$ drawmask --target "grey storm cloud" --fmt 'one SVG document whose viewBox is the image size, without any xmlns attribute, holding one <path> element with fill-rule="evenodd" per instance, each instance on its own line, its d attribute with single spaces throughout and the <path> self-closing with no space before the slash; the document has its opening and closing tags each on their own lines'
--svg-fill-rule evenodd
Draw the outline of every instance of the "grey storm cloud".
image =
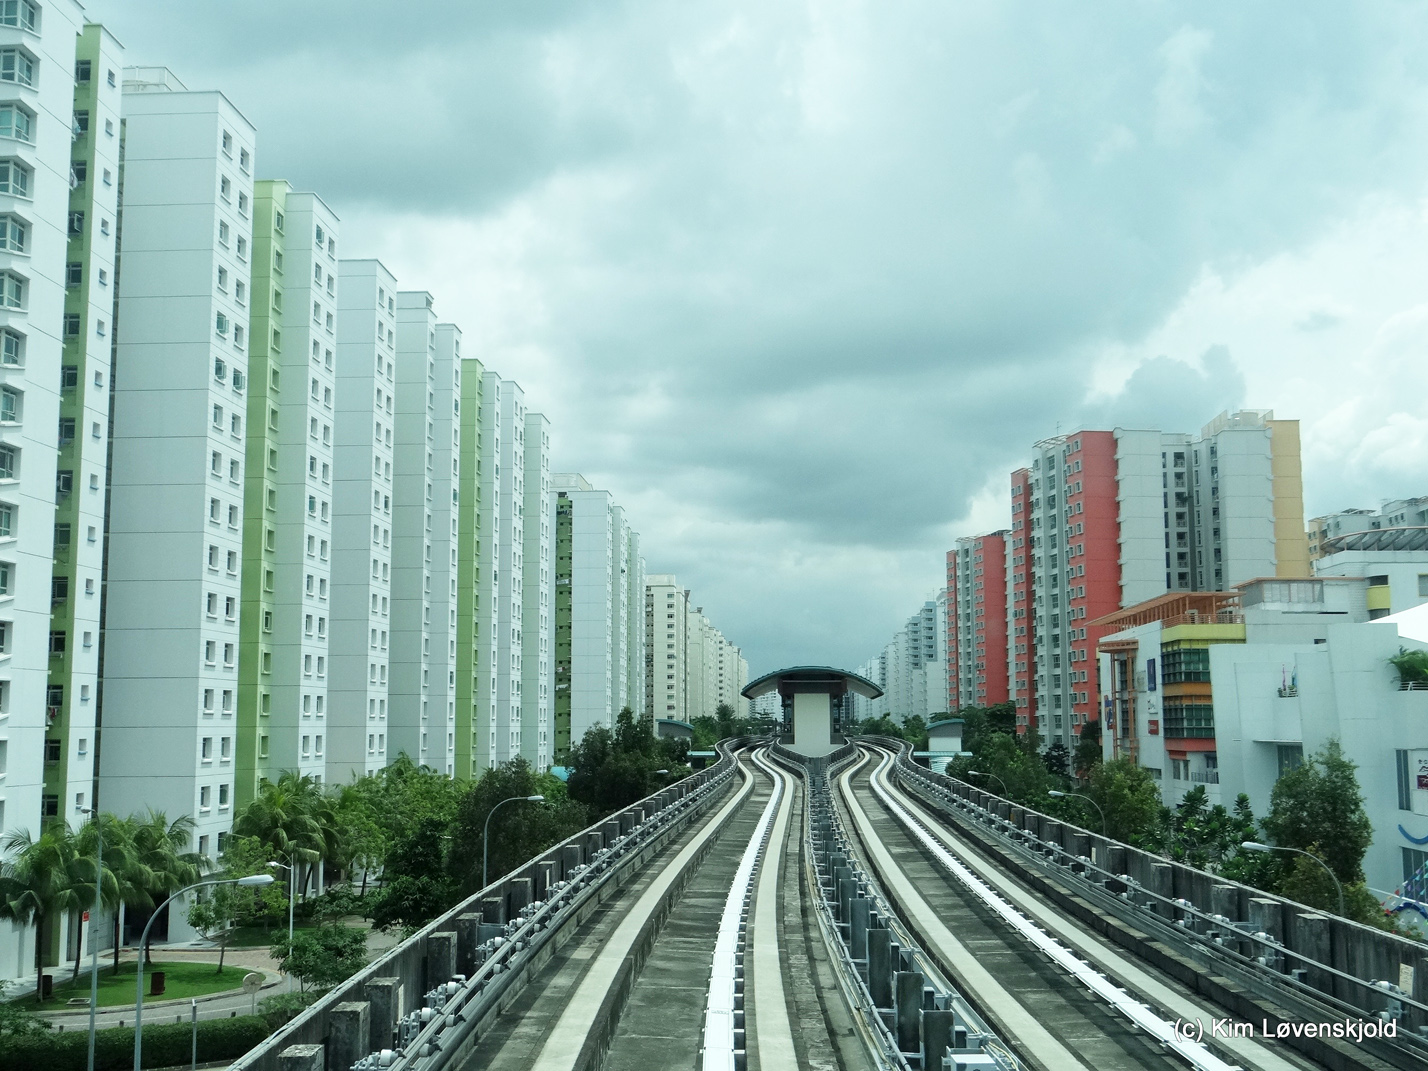
<svg viewBox="0 0 1428 1071">
<path fill-rule="evenodd" d="M 583 470 L 631 506 L 652 571 L 676 570 L 758 669 L 800 657 L 857 663 L 878 647 L 940 577 L 941 553 L 979 494 L 1055 428 L 1108 421 L 1196 429 L 1222 407 L 1246 401 L 1235 355 L 1215 349 L 1194 363 L 1147 359 L 1116 398 L 1088 401 L 1095 358 L 1107 346 L 1133 350 L 1207 268 L 1230 273 L 1311 241 L 1367 193 L 1409 196 L 1422 186 L 1426 138 L 1422 64 L 1428 17 L 1402 4 L 985 4 L 671 0 L 599 3 L 195 3 L 102 0 L 88 10 L 114 28 L 135 63 L 166 63 L 193 88 L 221 88 L 259 127 L 259 170 L 317 191 L 343 215 L 477 223 L 504 240 L 470 254 L 501 279 L 517 279 L 541 311 L 520 340 L 504 335 L 478 356 L 526 386 L 531 406 L 551 415 L 559 468 Z M 402 282 L 435 290 L 444 308 L 488 306 L 484 295 L 443 292 L 443 263 Z"/>
</svg>

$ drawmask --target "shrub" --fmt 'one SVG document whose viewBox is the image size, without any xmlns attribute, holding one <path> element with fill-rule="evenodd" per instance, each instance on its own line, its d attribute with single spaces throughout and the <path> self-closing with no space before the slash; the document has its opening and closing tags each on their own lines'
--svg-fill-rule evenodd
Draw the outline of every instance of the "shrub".
<svg viewBox="0 0 1428 1071">
<path fill-rule="evenodd" d="M 86 1031 L 78 1030 L 0 1038 L 0 1068 L 43 1068 L 47 1071 L 83 1071 L 87 1066 L 88 1036 Z M 198 1025 L 198 1055 L 201 1063 L 236 1059 L 264 1040 L 270 1032 L 262 1016 L 241 1016 L 236 1018 L 201 1020 Z M 148 1068 L 187 1066 L 191 1059 L 192 1027 L 190 1023 L 146 1025 L 143 1032 L 143 1067 Z M 96 1071 L 125 1071 L 132 1068 L 134 1031 L 131 1027 L 100 1030 L 96 1035 Z"/>
<path fill-rule="evenodd" d="M 304 992 L 280 993 L 267 997 L 258 1002 L 259 1015 L 264 1019 L 270 1032 L 275 1032 L 298 1015 L 323 995 L 318 991 Z"/>
</svg>

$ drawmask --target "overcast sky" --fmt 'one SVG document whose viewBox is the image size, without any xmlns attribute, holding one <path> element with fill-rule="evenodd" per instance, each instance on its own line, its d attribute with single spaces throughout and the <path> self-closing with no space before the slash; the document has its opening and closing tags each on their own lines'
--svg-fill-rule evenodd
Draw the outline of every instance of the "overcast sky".
<svg viewBox="0 0 1428 1071">
<path fill-rule="evenodd" d="M 991 3 L 966 0 L 729 0 L 386 2 L 91 0 L 86 10 L 120 37 L 131 63 L 168 65 L 191 89 L 222 89 L 258 127 L 258 173 L 318 192 L 340 215 L 346 256 L 380 257 L 406 288 L 433 291 L 439 316 L 464 328 L 467 352 L 524 387 L 529 405 L 551 418 L 555 464 L 612 491 L 641 535 L 649 572 L 675 572 L 758 673 L 801 661 L 854 666 L 874 654 L 936 585 L 953 538 L 1008 525 L 1008 475 L 1037 439 L 1083 426 L 1153 426 L 1194 432 L 1225 407 L 1268 408 L 1302 422 L 1309 515 L 1428 491 L 1428 12 L 1418 3 Z"/>
</svg>

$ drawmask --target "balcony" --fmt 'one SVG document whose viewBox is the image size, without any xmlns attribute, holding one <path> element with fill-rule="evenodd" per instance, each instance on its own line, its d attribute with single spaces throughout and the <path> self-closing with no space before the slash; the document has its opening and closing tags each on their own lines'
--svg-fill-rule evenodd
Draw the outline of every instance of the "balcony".
<svg viewBox="0 0 1428 1071">
<path fill-rule="evenodd" d="M 1203 771 L 1192 772 L 1190 776 L 1190 782 L 1200 784 L 1213 784 L 1218 785 L 1220 781 L 1219 773 L 1217 769 L 1211 769 Z"/>
</svg>

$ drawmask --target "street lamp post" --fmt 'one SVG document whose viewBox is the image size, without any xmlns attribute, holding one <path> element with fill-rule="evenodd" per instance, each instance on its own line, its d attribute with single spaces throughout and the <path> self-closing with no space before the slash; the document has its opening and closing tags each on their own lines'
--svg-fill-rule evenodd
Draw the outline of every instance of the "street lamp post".
<svg viewBox="0 0 1428 1071">
<path fill-rule="evenodd" d="M 1324 860 L 1310 852 L 1295 848 L 1284 846 L 1276 846 L 1254 841 L 1243 841 L 1240 846 L 1244 849 L 1249 851 L 1267 853 L 1277 851 L 1283 851 L 1303 855 L 1315 861 L 1329 874 L 1335 885 L 1339 904 L 1339 914 L 1342 918 L 1346 914 L 1344 892 L 1340 880 Z"/>
<path fill-rule="evenodd" d="M 1085 800 L 1095 807 L 1101 819 L 1103 836 L 1109 838 L 1107 819 L 1101 807 L 1090 797 L 1084 794 L 1057 790 L 1048 790 L 1048 796 L 1055 798 L 1073 797 Z"/>
<path fill-rule="evenodd" d="M 95 900 L 90 923 L 91 963 L 91 988 L 88 1045 L 88 1071 L 94 1071 L 95 1065 L 98 974 L 98 943 L 97 936 L 102 904 L 101 894 L 102 886 L 102 827 L 99 822 L 100 815 L 97 808 L 84 809 L 95 824 L 96 835 L 95 890 Z"/>
<path fill-rule="evenodd" d="M 238 878 L 216 879 L 198 882 L 177 890 L 158 906 L 150 917 L 144 928 L 138 948 L 138 956 L 136 964 L 136 1001 L 135 1008 L 134 1071 L 141 1071 L 142 1062 L 142 1010 L 143 1000 L 144 954 L 150 929 L 164 908 L 178 896 L 198 888 L 226 884 L 236 884 L 242 886 L 259 886 L 271 884 L 274 880 L 271 874 L 255 874 Z"/>
<path fill-rule="evenodd" d="M 539 802 L 545 799 L 543 793 L 534 795 L 509 797 L 498 802 L 489 812 L 483 827 L 483 873 L 482 888 L 484 889 L 488 882 L 488 840 L 490 820 L 499 807 L 507 803 L 520 800 Z"/>
<path fill-rule="evenodd" d="M 1003 792 L 1009 799 L 1010 795 L 1005 782 L 997 775 L 986 772 L 975 770 L 967 770 L 970 775 L 982 777 L 987 777 L 997 781 L 1002 787 Z"/>
<path fill-rule="evenodd" d="M 291 957 L 294 931 L 295 877 L 295 868 L 292 863 L 292 856 L 290 853 L 290 862 L 285 864 L 271 860 L 267 865 L 271 867 L 280 867 L 288 870 L 289 898 L 288 953 Z M 291 992 L 292 986 L 292 972 L 286 972 L 288 976 L 288 991 Z"/>
</svg>

